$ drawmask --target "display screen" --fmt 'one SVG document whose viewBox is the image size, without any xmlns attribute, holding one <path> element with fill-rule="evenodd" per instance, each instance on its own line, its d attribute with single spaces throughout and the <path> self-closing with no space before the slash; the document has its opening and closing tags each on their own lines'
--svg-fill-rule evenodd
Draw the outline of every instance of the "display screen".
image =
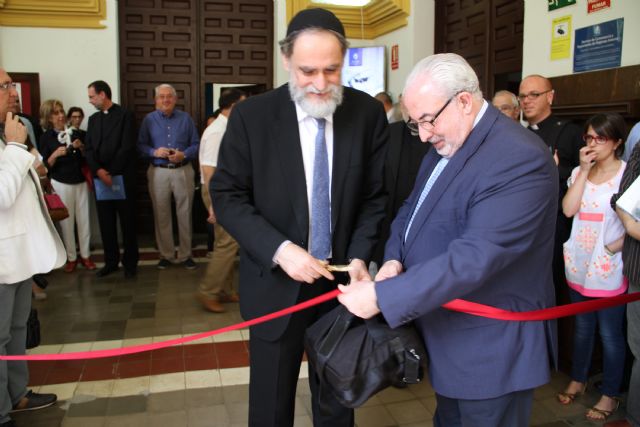
<svg viewBox="0 0 640 427">
<path fill-rule="evenodd" d="M 385 57 L 385 50 L 384 46 L 374 46 L 372 47 L 358 47 L 348 48 L 345 58 L 342 73 L 342 81 L 343 85 L 355 88 L 363 91 L 373 96 L 381 92 L 385 91 L 385 72 L 386 68 Z"/>
</svg>

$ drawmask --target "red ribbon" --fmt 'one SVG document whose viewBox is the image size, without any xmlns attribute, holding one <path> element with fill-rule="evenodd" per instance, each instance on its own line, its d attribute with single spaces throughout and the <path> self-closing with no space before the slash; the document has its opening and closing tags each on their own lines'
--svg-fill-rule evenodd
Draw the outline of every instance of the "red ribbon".
<svg viewBox="0 0 640 427">
<path fill-rule="evenodd" d="M 67 360 L 90 359 L 112 357 L 159 349 L 198 340 L 222 333 L 245 328 L 296 312 L 333 299 L 339 295 L 340 291 L 336 289 L 312 299 L 278 311 L 247 321 L 215 330 L 175 339 L 149 344 L 132 346 L 124 348 L 55 354 L 19 355 L 0 356 L 0 360 Z M 624 294 L 613 297 L 603 298 L 526 312 L 514 312 L 463 300 L 457 299 L 443 305 L 444 308 L 473 315 L 509 321 L 532 321 L 549 320 L 599 310 L 640 300 L 640 292 L 629 294 Z"/>
</svg>

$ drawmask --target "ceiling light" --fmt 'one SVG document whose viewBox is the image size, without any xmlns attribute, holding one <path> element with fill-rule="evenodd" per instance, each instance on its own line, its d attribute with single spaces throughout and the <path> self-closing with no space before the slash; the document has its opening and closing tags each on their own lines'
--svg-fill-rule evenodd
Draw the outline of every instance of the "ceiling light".
<svg viewBox="0 0 640 427">
<path fill-rule="evenodd" d="M 373 0 L 313 0 L 313 3 L 318 3 L 323 4 L 340 6 L 357 7 L 362 7 L 366 5 Z"/>
</svg>

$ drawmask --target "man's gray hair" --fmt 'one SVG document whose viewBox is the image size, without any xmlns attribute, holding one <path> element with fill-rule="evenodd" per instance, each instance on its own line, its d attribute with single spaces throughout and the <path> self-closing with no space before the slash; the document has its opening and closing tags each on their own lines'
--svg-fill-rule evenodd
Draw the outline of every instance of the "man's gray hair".
<svg viewBox="0 0 640 427">
<path fill-rule="evenodd" d="M 286 58 L 290 58 L 293 52 L 294 43 L 298 36 L 304 33 L 309 32 L 320 32 L 325 31 L 330 33 L 334 35 L 338 40 L 340 44 L 343 56 L 345 55 L 348 47 L 349 47 L 349 43 L 343 35 L 331 30 L 328 30 L 324 28 L 316 27 L 308 27 L 302 30 L 293 32 L 279 42 L 281 52 Z"/>
<path fill-rule="evenodd" d="M 519 107 L 519 102 L 517 96 L 513 93 L 507 90 L 498 90 L 494 95 L 493 99 L 495 100 L 495 98 L 502 95 L 507 96 L 511 99 L 511 104 L 512 102 L 513 107 Z"/>
<path fill-rule="evenodd" d="M 175 89 L 172 85 L 164 83 L 165 84 L 161 84 L 155 87 L 154 92 L 154 97 L 157 97 L 160 90 L 161 89 L 165 88 L 169 88 L 170 89 L 173 96 L 176 97 L 177 97 L 177 93 Z"/>
<path fill-rule="evenodd" d="M 464 58 L 459 55 L 452 53 L 445 53 L 432 55 L 423 59 L 416 64 L 406 80 L 403 95 L 406 96 L 407 90 L 418 78 L 429 77 L 431 82 L 436 82 L 435 86 L 440 88 L 444 93 L 445 97 L 451 97 L 461 92 L 469 92 L 477 99 L 482 99 L 482 93 L 476 73 Z"/>
</svg>

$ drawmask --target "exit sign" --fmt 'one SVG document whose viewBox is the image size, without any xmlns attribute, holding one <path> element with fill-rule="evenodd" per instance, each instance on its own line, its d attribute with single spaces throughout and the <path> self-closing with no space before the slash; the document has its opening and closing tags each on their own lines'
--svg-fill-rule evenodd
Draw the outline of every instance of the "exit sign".
<svg viewBox="0 0 640 427">
<path fill-rule="evenodd" d="M 576 0 L 548 0 L 548 11 L 556 10 L 557 9 L 576 4 Z"/>
</svg>

